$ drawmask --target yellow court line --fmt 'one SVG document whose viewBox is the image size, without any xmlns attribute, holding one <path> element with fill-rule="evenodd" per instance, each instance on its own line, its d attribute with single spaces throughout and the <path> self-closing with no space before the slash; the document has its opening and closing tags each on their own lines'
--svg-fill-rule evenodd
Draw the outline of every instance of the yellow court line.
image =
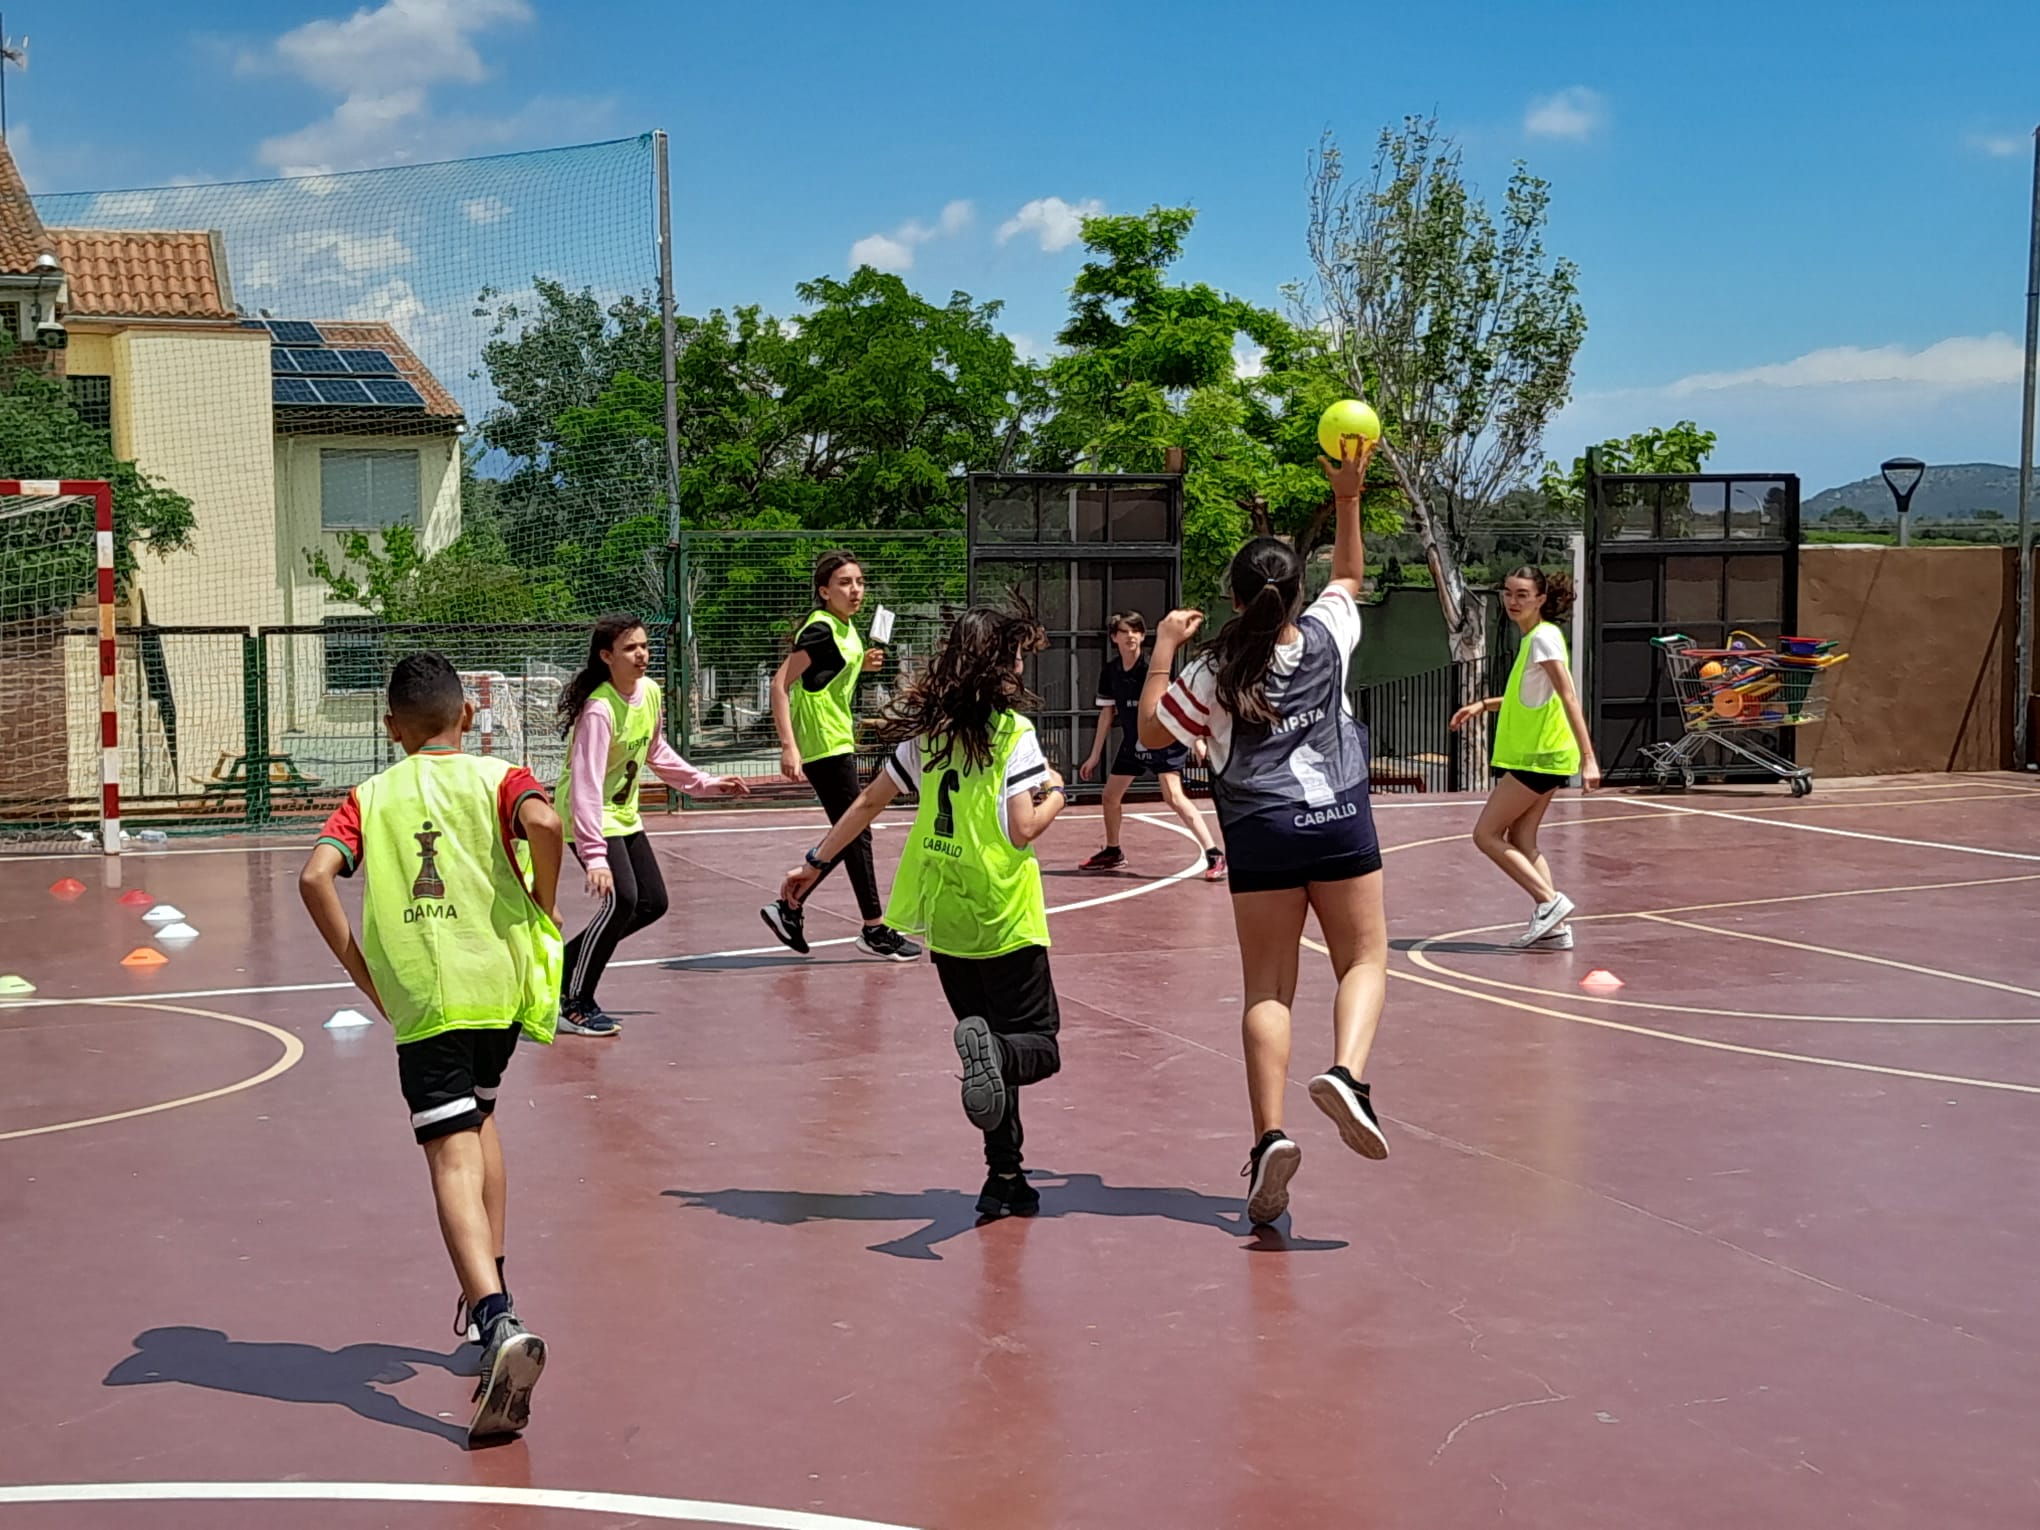
<svg viewBox="0 0 2040 1530">
<path fill-rule="evenodd" d="M 194 1105 L 257 1087 L 291 1069 L 302 1059 L 304 1048 L 298 1038 L 289 1032 L 262 1021 L 210 1010 L 139 999 L 103 1000 L 82 999 L 65 1002 L 115 1008 L 143 1008 L 219 1021 L 260 1031 L 279 1041 L 283 1047 L 282 1057 L 260 1072 L 232 1084 L 180 1098 L 99 1116 L 0 1133 L 0 1142 L 97 1126 Z"/>
<path fill-rule="evenodd" d="M 1721 928 L 1655 914 L 1639 914 L 1637 918 L 1714 935 L 1719 935 L 1880 966 L 1995 990 L 2040 1000 L 2040 991 L 1973 975 L 1947 971 L 1856 951 L 1832 948 L 1751 931 Z"/>
<path fill-rule="evenodd" d="M 1960 1025 L 1995 1026 L 2040 1025 L 2040 1017 L 1924 1017 L 1836 1015 L 1712 1008 L 1592 994 L 1560 995 L 1545 987 L 1524 984 L 1444 966 L 1427 955 L 1429 946 L 1499 931 L 1518 932 L 1520 924 L 1502 923 L 1451 931 L 1428 937 L 1405 952 L 1414 964 L 1441 977 L 1546 999 L 1564 997 L 1572 1002 L 1680 1014 L 1705 1014 L 1708 1018 L 1865 1025 Z M 1997 886 L 2007 883 L 2040 881 L 2040 874 L 2021 874 L 2008 877 L 1869 888 L 1857 888 L 1692 905 L 1652 910 L 1635 910 L 1573 916 L 1572 923 L 1652 918 L 1671 914 L 1710 912 L 1832 899 Z"/>
<path fill-rule="evenodd" d="M 1438 990 L 1534 1014 L 1709 1050 L 1871 1074 L 2040 1096 L 2040 1085 L 1958 1076 L 1736 1044 L 1553 1009 L 1495 995 L 1471 992 L 1446 982 L 1409 972 L 1392 971 L 1392 976 Z"/>
</svg>

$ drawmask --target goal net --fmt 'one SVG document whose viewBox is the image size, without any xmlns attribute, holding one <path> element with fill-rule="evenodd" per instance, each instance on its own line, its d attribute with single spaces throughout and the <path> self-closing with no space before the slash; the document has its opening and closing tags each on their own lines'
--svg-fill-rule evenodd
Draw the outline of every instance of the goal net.
<svg viewBox="0 0 2040 1530">
<path fill-rule="evenodd" d="M 0 480 L 0 850 L 120 848 L 118 724 L 116 700 L 112 494 L 106 482 Z"/>
</svg>

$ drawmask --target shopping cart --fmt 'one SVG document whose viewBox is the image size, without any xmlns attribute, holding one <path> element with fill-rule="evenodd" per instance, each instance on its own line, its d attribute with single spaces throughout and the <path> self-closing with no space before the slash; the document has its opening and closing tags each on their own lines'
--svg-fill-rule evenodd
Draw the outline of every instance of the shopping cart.
<svg viewBox="0 0 2040 1530">
<path fill-rule="evenodd" d="M 1823 720 L 1827 706 L 1823 678 L 1828 670 L 1848 659 L 1833 642 L 1807 638 L 1780 638 L 1775 650 L 1740 630 L 1731 634 L 1729 649 L 1700 649 L 1684 634 L 1669 634 L 1651 640 L 1662 656 L 1678 703 L 1683 732 L 1677 740 L 1645 746 L 1641 751 L 1660 787 L 1670 787 L 1675 777 L 1684 788 L 1694 785 L 1696 761 L 1711 740 L 1724 755 L 1748 762 L 1788 783 L 1795 798 L 1812 792 L 1812 773 L 1761 743 L 1755 735 Z"/>
</svg>

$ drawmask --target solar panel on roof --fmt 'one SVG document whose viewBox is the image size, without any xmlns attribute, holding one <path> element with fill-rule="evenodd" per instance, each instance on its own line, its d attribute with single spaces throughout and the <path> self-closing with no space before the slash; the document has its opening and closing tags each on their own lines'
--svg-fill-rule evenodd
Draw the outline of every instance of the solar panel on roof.
<svg viewBox="0 0 2040 1530">
<path fill-rule="evenodd" d="M 319 402 L 330 405 L 345 405 L 366 404 L 372 402 L 365 385 L 359 381 L 343 378 L 320 378 L 311 385 L 315 390 Z"/>
<path fill-rule="evenodd" d="M 337 353 L 351 373 L 358 375 L 370 374 L 392 376 L 398 375 L 398 368 L 390 356 L 383 351 L 370 349 L 342 349 Z"/>
<path fill-rule="evenodd" d="M 371 378 L 361 384 L 367 391 L 372 402 L 379 405 L 398 407 L 423 407 L 424 399 L 417 389 L 408 382 L 399 379 Z"/>
<path fill-rule="evenodd" d="M 296 370 L 304 375 L 320 375 L 345 376 L 349 371 L 338 350 L 322 347 L 296 348 L 294 355 Z"/>
<path fill-rule="evenodd" d="M 271 352 L 272 372 L 276 374 L 294 374 L 299 370 L 296 358 L 298 353 L 290 349 L 272 345 Z"/>
<path fill-rule="evenodd" d="M 267 321 L 266 325 L 275 344 L 287 346 L 322 346 L 325 342 L 314 324 L 304 321 Z"/>
<path fill-rule="evenodd" d="M 275 405 L 312 405 L 320 402 L 312 382 L 298 377 L 279 376 L 272 379 L 272 398 Z"/>
</svg>

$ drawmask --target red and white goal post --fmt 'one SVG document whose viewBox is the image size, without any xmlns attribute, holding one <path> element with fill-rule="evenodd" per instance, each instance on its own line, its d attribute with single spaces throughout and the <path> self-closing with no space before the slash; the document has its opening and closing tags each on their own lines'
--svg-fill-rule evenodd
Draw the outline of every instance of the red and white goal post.
<svg viewBox="0 0 2040 1530">
<path fill-rule="evenodd" d="M 0 647 L 20 647 L 0 667 L 0 712 L 24 746 L 0 762 L 0 777 L 12 776 L 8 800 L 0 803 L 0 841 L 11 821 L 46 831 L 76 822 L 70 765 L 70 710 L 63 638 L 68 621 L 89 596 L 97 607 L 99 843 L 105 854 L 117 855 L 121 849 L 120 770 L 116 670 L 116 597 L 113 501 L 109 482 L 67 480 L 0 480 Z"/>
</svg>

